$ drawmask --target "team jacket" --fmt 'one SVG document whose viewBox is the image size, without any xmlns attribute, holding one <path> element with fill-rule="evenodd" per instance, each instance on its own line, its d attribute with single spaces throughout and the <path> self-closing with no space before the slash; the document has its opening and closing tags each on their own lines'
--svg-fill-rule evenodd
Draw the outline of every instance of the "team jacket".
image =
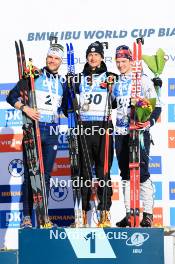
<svg viewBox="0 0 175 264">
<path fill-rule="evenodd" d="M 78 102 L 80 108 L 79 112 L 81 120 L 84 121 L 106 121 L 109 114 L 110 103 L 108 99 L 109 93 L 109 91 L 107 85 L 107 79 L 110 74 L 111 76 L 111 73 L 107 72 L 107 70 L 106 66 L 104 62 L 102 62 L 100 68 L 97 68 L 93 73 L 91 70 L 87 62 L 81 75 L 81 78 L 79 78 L 79 82 L 76 86 L 76 91 Z"/>
<path fill-rule="evenodd" d="M 123 135 L 130 133 L 129 132 L 130 115 L 131 107 L 131 84 L 132 80 L 131 75 L 118 75 L 118 80 L 113 87 L 113 90 L 112 95 L 116 103 L 117 110 L 116 111 L 116 134 Z M 152 98 L 156 98 L 156 106 L 151 115 L 150 119 L 149 119 L 151 126 L 156 122 L 161 112 L 161 107 L 159 99 L 157 96 L 155 89 L 152 82 L 147 76 L 143 74 L 142 77 L 142 86 L 141 93 L 140 97 L 149 99 Z"/>
<path fill-rule="evenodd" d="M 35 80 L 35 89 L 37 108 L 40 114 L 40 122 L 53 123 L 51 122 L 58 123 L 58 109 L 61 107 L 63 95 L 63 87 L 60 80 L 60 76 L 57 74 L 53 74 L 47 71 L 46 68 L 43 68 L 40 75 Z M 10 92 L 6 99 L 8 103 L 14 107 L 15 103 L 20 100 L 20 93 L 21 87 L 25 87 L 28 81 L 28 83 L 30 87 L 30 80 L 28 79 L 21 79 L 16 85 Z M 31 104 L 28 105 L 31 106 Z"/>
</svg>

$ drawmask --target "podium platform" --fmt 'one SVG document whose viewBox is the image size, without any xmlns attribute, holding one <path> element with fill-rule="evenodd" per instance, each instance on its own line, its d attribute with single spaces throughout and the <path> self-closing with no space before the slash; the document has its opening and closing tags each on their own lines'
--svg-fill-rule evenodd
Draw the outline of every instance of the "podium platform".
<svg viewBox="0 0 175 264">
<path fill-rule="evenodd" d="M 164 264 L 164 232 L 162 228 L 104 228 L 106 229 L 98 228 L 59 228 L 55 229 L 27 229 L 19 230 L 19 264 L 36 264 L 40 263 L 45 264 L 55 263 L 70 264 L 124 264 L 128 263 L 133 264 L 139 263 L 146 264 Z"/>
<path fill-rule="evenodd" d="M 17 264 L 17 250 L 10 250 L 6 251 L 0 251 L 0 263 L 3 264 Z"/>
</svg>

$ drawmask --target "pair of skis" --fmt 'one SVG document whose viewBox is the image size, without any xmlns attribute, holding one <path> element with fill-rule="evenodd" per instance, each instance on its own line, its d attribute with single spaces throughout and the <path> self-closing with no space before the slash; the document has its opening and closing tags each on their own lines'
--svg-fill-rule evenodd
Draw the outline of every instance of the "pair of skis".
<svg viewBox="0 0 175 264">
<path fill-rule="evenodd" d="M 130 180 L 130 219 L 131 227 L 139 227 L 140 223 L 139 219 L 140 211 L 140 131 L 135 129 L 136 117 L 136 113 L 134 108 L 131 104 L 130 126 L 129 150 L 129 158 Z M 142 38 L 138 38 L 133 44 L 133 50 L 132 73 L 132 77 L 131 96 L 131 100 L 140 97 L 141 93 L 141 86 L 142 64 L 142 48 L 143 40 Z"/>
<path fill-rule="evenodd" d="M 68 72 L 67 76 L 68 94 L 69 92 L 68 101 L 68 133 L 69 151 L 71 170 L 72 184 L 73 184 L 72 188 L 73 192 L 74 208 L 75 221 L 74 222 L 75 227 L 83 227 L 83 219 L 82 204 L 82 200 L 80 182 L 80 170 L 79 151 L 78 136 L 74 133 L 74 129 L 78 127 L 78 121 L 77 116 L 78 106 L 75 92 L 73 88 L 73 83 L 72 79 L 75 74 L 74 57 L 74 52 L 72 43 L 70 43 L 70 45 L 66 43 L 67 53 L 67 62 Z M 76 180 L 78 183 L 76 187 L 75 188 L 74 184 Z"/>
<path fill-rule="evenodd" d="M 26 155 L 27 163 L 31 184 L 33 196 L 33 201 L 36 212 L 37 227 L 47 227 L 48 223 L 48 206 L 47 201 L 45 181 L 44 174 L 44 167 L 42 153 L 41 140 L 39 126 L 39 122 L 31 120 L 25 113 L 22 113 L 23 117 L 23 145 Z M 26 64 L 26 62 L 23 44 L 21 40 L 19 40 L 19 45 L 15 40 L 15 45 L 17 58 L 18 72 L 20 83 L 19 81 L 20 89 L 21 101 L 25 106 L 30 106 L 36 110 L 36 101 L 34 79 L 34 75 L 35 67 L 33 67 L 31 60 L 28 67 Z"/>
<path fill-rule="evenodd" d="M 76 95 L 75 87 L 72 78 L 75 77 L 74 51 L 72 43 L 66 44 L 67 50 L 67 64 L 68 68 L 67 81 L 69 95 L 68 98 L 68 123 L 69 133 L 68 138 L 69 146 L 69 150 L 71 165 L 71 171 L 73 187 L 74 210 L 75 218 L 75 227 L 85 227 L 89 225 L 86 222 L 86 217 L 82 209 L 82 200 L 81 187 L 80 170 L 79 149 L 81 145 L 83 158 L 86 168 L 87 175 L 89 180 L 92 182 L 93 170 L 88 150 L 86 139 L 84 134 L 78 137 L 76 133 L 74 133 L 74 128 L 76 128 L 80 125 L 82 127 L 82 122 L 80 116 L 80 110 Z M 94 199 L 93 201 L 96 213 L 97 215 L 97 207 Z M 74 181 L 78 182 L 79 186 L 74 187 Z M 97 193 L 96 196 L 97 198 Z"/>
</svg>

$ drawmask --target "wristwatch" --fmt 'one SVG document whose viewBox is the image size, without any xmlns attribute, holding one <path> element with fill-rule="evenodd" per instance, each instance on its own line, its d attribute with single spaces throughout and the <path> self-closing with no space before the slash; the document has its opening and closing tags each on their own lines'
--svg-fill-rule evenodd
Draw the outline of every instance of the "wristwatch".
<svg viewBox="0 0 175 264">
<path fill-rule="evenodd" d="M 22 104 L 19 109 L 22 111 L 23 111 L 23 109 L 25 106 L 26 105 Z"/>
</svg>

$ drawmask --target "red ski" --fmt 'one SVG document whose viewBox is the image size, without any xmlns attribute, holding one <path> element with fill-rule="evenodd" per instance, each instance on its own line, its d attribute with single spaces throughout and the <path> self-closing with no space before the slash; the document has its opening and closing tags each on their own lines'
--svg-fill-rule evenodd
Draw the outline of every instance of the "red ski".
<svg viewBox="0 0 175 264">
<path fill-rule="evenodd" d="M 130 127 L 129 153 L 129 158 L 130 180 L 130 217 L 131 227 L 139 227 L 140 221 L 139 222 L 140 208 L 140 149 L 139 130 L 135 130 L 136 114 L 134 108 L 131 103 Z M 132 79 L 131 96 L 131 100 L 141 96 L 141 86 L 142 64 L 142 50 L 143 38 L 138 38 L 133 44 L 133 51 L 132 74 Z"/>
<path fill-rule="evenodd" d="M 50 227 L 49 219 L 48 214 L 48 207 L 46 193 L 46 189 L 44 177 L 44 169 L 42 153 L 40 133 L 38 121 L 33 121 L 26 115 L 22 112 L 23 118 L 23 138 L 24 146 L 27 158 L 27 163 L 31 184 L 32 189 L 34 206 L 36 213 L 37 227 Z M 15 44 L 17 60 L 19 80 L 23 81 L 20 85 L 21 102 L 25 105 L 30 105 L 34 108 L 36 108 L 35 88 L 34 83 L 34 75 L 36 68 L 32 65 L 31 60 L 28 67 L 26 66 L 26 62 L 23 44 L 20 39 L 19 44 L 15 40 Z M 30 78 L 30 84 L 24 79 Z"/>
</svg>

